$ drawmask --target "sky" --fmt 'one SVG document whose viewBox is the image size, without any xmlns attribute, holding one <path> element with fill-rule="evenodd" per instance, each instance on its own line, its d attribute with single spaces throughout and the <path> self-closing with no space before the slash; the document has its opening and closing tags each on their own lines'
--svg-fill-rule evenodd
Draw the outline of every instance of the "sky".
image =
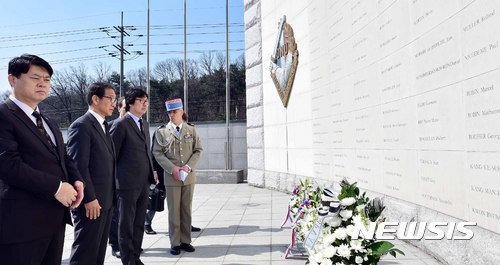
<svg viewBox="0 0 500 265">
<path fill-rule="evenodd" d="M 122 11 L 125 30 L 130 36 L 126 36 L 124 40 L 126 50 L 131 54 L 125 56 L 124 72 L 146 67 L 147 33 L 147 0 L 51 0 L 47 1 L 33 0 L 21 0 L 4 4 L 0 10 L 0 93 L 11 89 L 7 81 L 7 68 L 9 60 L 24 53 L 36 54 L 48 61 L 56 72 L 65 70 L 72 66 L 78 67 L 82 63 L 92 75 L 96 64 L 103 63 L 110 66 L 113 71 L 120 73 L 119 50 L 112 45 L 120 45 L 120 35 L 116 27 L 120 26 Z M 150 70 L 154 67 L 155 63 L 170 58 L 184 59 L 184 0 L 150 0 Z M 203 51 L 219 50 L 225 53 L 225 44 L 226 0 L 186 0 L 187 12 L 187 58 L 198 59 Z M 229 45 L 231 62 L 244 53 L 244 0 L 229 0 Z M 140 51 L 144 55 L 137 55 Z M 112 57 L 110 53 L 118 56 Z"/>
</svg>

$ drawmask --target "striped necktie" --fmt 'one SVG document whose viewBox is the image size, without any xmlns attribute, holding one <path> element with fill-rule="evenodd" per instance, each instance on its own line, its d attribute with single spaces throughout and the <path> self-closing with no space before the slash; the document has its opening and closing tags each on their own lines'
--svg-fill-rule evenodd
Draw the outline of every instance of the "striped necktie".
<svg viewBox="0 0 500 265">
<path fill-rule="evenodd" d="M 49 144 L 54 148 L 56 148 L 55 144 L 52 141 L 49 135 L 43 125 L 42 119 L 42 115 L 37 111 L 35 111 L 31 114 L 36 118 L 36 125 L 38 129 L 46 138 Z"/>
</svg>

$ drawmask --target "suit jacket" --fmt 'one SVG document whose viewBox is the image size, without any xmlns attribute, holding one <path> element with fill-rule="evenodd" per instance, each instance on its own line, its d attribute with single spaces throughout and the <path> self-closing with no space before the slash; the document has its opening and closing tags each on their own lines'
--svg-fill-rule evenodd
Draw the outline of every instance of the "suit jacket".
<svg viewBox="0 0 500 265">
<path fill-rule="evenodd" d="M 194 126 L 188 123 L 183 123 L 179 137 L 173 128 L 170 121 L 167 125 L 158 128 L 155 133 L 156 139 L 153 145 L 153 153 L 155 158 L 165 171 L 165 186 L 178 186 L 194 184 L 196 181 L 196 166 L 201 156 L 202 146 L 196 130 Z M 191 171 L 184 182 L 175 180 L 172 175 L 172 169 L 174 165 L 179 167 L 181 166 L 188 165 L 191 169 Z"/>
<path fill-rule="evenodd" d="M 122 117 L 115 120 L 111 128 L 111 135 L 115 146 L 117 166 L 116 175 L 116 189 L 141 189 L 149 184 L 155 182 L 152 174 L 153 168 L 150 149 L 150 142 L 149 125 L 145 120 L 143 123 L 144 135 L 139 129 L 132 117 L 127 113 Z"/>
<path fill-rule="evenodd" d="M 0 243 L 7 243 L 24 242 L 39 239 L 50 236 L 60 229 L 64 222 L 72 224 L 69 209 L 63 206 L 54 196 L 58 189 L 61 181 L 73 184 L 78 180 L 83 180 L 73 160 L 66 153 L 62 135 L 56 123 L 44 117 L 54 135 L 57 146 L 55 150 L 29 117 L 12 100 L 8 99 L 0 105 L 0 239 Z"/>
<path fill-rule="evenodd" d="M 68 153 L 74 160 L 86 184 L 84 192 L 84 198 L 80 207 L 84 207 L 84 203 L 98 199 L 99 203 L 103 210 L 109 210 L 113 204 L 115 188 L 115 159 L 113 142 L 110 137 L 106 135 L 96 118 L 89 112 L 77 119 L 68 129 L 68 139 L 67 143 Z"/>
</svg>

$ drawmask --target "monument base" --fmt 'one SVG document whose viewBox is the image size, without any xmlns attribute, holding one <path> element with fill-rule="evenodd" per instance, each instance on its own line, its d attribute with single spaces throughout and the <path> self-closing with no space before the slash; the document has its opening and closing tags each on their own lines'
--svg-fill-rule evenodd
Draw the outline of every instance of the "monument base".
<svg viewBox="0 0 500 265">
<path fill-rule="evenodd" d="M 244 182 L 244 170 L 236 170 L 214 169 L 209 170 L 197 170 L 196 173 L 197 180 L 196 183 L 199 184 L 235 184 Z"/>
</svg>

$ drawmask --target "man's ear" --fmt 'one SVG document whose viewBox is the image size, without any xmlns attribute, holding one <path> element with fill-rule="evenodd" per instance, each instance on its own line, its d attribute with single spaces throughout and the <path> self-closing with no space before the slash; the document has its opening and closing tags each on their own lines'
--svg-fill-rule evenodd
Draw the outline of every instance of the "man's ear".
<svg viewBox="0 0 500 265">
<path fill-rule="evenodd" d="M 10 74 L 8 76 L 8 81 L 11 87 L 14 87 L 14 85 L 16 81 L 16 79 L 17 79 L 14 75 Z"/>
<path fill-rule="evenodd" d="M 93 95 L 92 97 L 92 101 L 93 105 L 97 105 L 99 100 L 99 97 L 97 95 Z"/>
</svg>

